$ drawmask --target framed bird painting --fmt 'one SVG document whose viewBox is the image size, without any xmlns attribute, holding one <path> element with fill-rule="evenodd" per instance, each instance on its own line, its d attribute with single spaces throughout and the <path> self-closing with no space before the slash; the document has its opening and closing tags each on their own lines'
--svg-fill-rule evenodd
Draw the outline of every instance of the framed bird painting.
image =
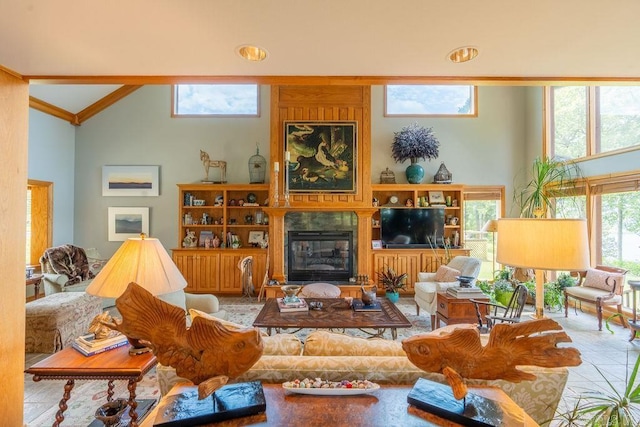
<svg viewBox="0 0 640 427">
<path fill-rule="evenodd" d="M 290 192 L 308 193 L 313 192 L 328 192 L 351 193 L 356 192 L 357 138 L 357 123 L 352 121 L 343 122 L 284 122 L 285 162 L 286 168 L 285 184 Z"/>
</svg>

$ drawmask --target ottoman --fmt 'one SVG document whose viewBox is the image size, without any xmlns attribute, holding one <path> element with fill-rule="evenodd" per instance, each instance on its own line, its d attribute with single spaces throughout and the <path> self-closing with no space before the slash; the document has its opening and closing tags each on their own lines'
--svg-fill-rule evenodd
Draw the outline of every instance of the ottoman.
<svg viewBox="0 0 640 427">
<path fill-rule="evenodd" d="M 86 333 L 93 318 L 102 312 L 102 299 L 82 292 L 61 292 L 44 297 L 26 304 L 25 353 L 54 353 L 71 344 L 75 338 Z"/>
<path fill-rule="evenodd" d="M 341 291 L 339 287 L 332 284 L 319 282 L 317 283 L 312 283 L 304 285 L 298 296 L 300 297 L 313 298 L 340 298 Z"/>
</svg>

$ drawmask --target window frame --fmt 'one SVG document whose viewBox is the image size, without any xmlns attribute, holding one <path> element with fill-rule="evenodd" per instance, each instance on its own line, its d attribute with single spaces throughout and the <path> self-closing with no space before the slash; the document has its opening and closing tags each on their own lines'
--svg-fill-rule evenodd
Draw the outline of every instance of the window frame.
<svg viewBox="0 0 640 427">
<path fill-rule="evenodd" d="M 257 118 L 261 117 L 261 85 L 257 83 L 188 83 L 183 83 L 179 84 L 175 84 L 171 85 L 171 117 L 174 118 Z M 177 91 L 179 86 L 188 86 L 186 85 L 195 86 L 240 86 L 238 85 L 252 86 L 256 86 L 256 113 L 244 114 L 219 114 L 215 113 L 199 114 L 181 114 L 176 112 L 176 108 L 178 99 Z"/>
<path fill-rule="evenodd" d="M 456 114 L 435 114 L 433 113 L 429 114 L 413 113 L 409 114 L 401 113 L 388 113 L 388 86 L 427 86 L 431 87 L 440 86 L 450 86 L 452 85 L 436 84 L 404 84 L 398 83 L 396 84 L 388 84 L 384 85 L 384 100 L 383 98 L 384 117 L 423 117 L 446 118 L 474 118 L 478 117 L 478 85 L 473 85 L 457 84 L 454 86 L 467 86 L 473 88 L 472 113 Z"/>
</svg>

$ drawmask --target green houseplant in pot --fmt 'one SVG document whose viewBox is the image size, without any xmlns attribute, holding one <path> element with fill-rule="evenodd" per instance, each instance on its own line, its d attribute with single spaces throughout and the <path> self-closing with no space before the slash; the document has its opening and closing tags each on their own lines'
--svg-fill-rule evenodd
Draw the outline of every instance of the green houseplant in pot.
<svg viewBox="0 0 640 427">
<path fill-rule="evenodd" d="M 426 128 L 415 123 L 405 127 L 400 131 L 394 133 L 394 139 L 392 145 L 392 156 L 396 162 L 402 163 L 407 160 L 411 160 L 411 164 L 406 170 L 406 176 L 409 183 L 417 184 L 421 183 L 424 177 L 424 170 L 422 166 L 417 163 L 419 159 L 427 160 L 436 159 L 439 154 L 439 142 L 433 133 L 432 128 Z"/>
<path fill-rule="evenodd" d="M 395 270 L 388 266 L 386 266 L 382 271 L 378 273 L 379 281 L 383 284 L 386 294 L 387 298 L 392 302 L 397 302 L 399 298 L 399 290 L 405 290 L 405 282 L 407 277 L 407 273 L 399 274 L 396 273 Z"/>
</svg>

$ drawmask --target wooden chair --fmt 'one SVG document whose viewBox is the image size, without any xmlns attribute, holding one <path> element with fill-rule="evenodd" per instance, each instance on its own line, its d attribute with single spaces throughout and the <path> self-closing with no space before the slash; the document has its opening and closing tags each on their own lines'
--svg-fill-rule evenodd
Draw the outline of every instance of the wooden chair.
<svg viewBox="0 0 640 427">
<path fill-rule="evenodd" d="M 523 285 L 519 283 L 516 287 L 507 306 L 488 302 L 471 299 L 470 301 L 474 303 L 480 330 L 483 332 L 489 332 L 495 323 L 519 323 L 521 315 L 527 300 L 528 296 L 527 288 Z M 480 306 L 489 308 L 493 312 L 485 316 L 486 321 L 486 325 L 483 325 L 482 312 L 486 312 L 486 309 L 481 311 Z"/>
<path fill-rule="evenodd" d="M 602 330 L 603 307 L 608 306 L 616 306 L 618 313 L 622 314 L 622 298 L 625 276 L 628 270 L 620 268 L 604 266 L 600 265 L 586 271 L 577 272 L 579 276 L 578 285 L 571 287 L 564 288 L 565 298 L 565 317 L 568 317 L 569 298 L 579 301 L 595 304 L 598 321 L 598 330 Z M 623 326 L 626 327 L 626 323 L 622 315 L 623 322 Z"/>
</svg>

